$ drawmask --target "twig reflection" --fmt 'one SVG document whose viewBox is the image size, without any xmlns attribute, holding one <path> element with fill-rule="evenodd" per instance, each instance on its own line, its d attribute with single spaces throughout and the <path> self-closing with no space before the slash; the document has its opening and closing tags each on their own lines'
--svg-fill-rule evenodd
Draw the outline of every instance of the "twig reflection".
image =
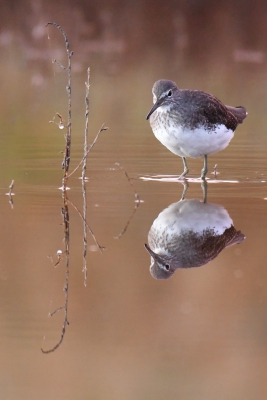
<svg viewBox="0 0 267 400">
<path fill-rule="evenodd" d="M 124 173 L 129 183 L 133 189 L 135 198 L 135 205 L 134 209 L 125 226 L 123 230 L 116 236 L 113 238 L 117 239 L 121 238 L 123 234 L 127 231 L 128 227 L 138 208 L 141 202 L 140 198 L 137 192 L 136 191 L 134 186 L 128 174 L 124 168 L 120 163 L 115 163 L 115 165 L 119 167 Z"/>
<path fill-rule="evenodd" d="M 58 342 L 55 346 L 48 350 L 41 349 L 42 352 L 46 354 L 53 352 L 59 347 L 63 340 L 65 335 L 67 325 L 69 325 L 68 316 L 68 298 L 69 290 L 68 292 L 69 284 L 69 217 L 68 202 L 66 189 L 63 193 L 63 199 L 64 205 L 62 209 L 62 213 L 64 230 L 64 234 L 65 254 L 66 255 L 65 260 L 65 284 L 63 290 L 65 294 L 65 301 L 64 305 L 58 308 L 49 315 L 52 316 L 56 314 L 60 310 L 64 310 L 64 317 L 61 334 L 60 338 Z"/>
<path fill-rule="evenodd" d="M 12 209 L 14 208 L 13 196 L 16 194 L 12 192 L 12 191 L 14 187 L 14 180 L 12 180 L 10 185 L 9 186 L 9 192 L 5 194 L 8 196 L 9 196 L 9 203 Z"/>
<path fill-rule="evenodd" d="M 82 214 L 77 207 L 71 200 L 67 199 L 68 203 L 75 209 L 80 217 L 83 221 L 90 234 L 91 234 L 97 246 L 101 253 L 103 253 L 103 250 L 105 250 L 105 247 L 100 245 L 98 242 L 96 237 L 90 227 L 85 219 Z"/>
</svg>

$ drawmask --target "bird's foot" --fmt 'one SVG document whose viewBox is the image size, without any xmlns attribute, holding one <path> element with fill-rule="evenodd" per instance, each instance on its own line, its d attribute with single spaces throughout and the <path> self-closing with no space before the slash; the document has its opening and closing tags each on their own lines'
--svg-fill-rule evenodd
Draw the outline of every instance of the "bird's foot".
<svg viewBox="0 0 267 400">
<path fill-rule="evenodd" d="M 178 180 L 184 180 L 185 182 L 186 178 L 187 173 L 188 175 L 189 170 L 187 167 L 186 170 L 185 168 L 183 172 L 178 178 Z"/>
<path fill-rule="evenodd" d="M 177 178 L 178 180 L 187 181 L 186 177 L 187 171 L 185 174 L 184 172 Z"/>
<path fill-rule="evenodd" d="M 203 168 L 201 171 L 201 174 L 200 179 L 204 181 L 205 179 L 206 181 L 206 177 L 208 170 Z"/>
</svg>

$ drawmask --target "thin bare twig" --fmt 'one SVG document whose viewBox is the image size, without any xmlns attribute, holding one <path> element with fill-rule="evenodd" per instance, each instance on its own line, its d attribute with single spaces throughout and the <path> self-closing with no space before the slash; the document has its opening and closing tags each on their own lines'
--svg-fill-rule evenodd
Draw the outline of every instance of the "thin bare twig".
<svg viewBox="0 0 267 400">
<path fill-rule="evenodd" d="M 87 82 L 85 82 L 86 89 L 85 102 L 85 123 L 84 142 L 84 158 L 82 172 L 82 179 L 85 179 L 86 167 L 87 161 L 86 157 L 88 153 L 88 136 L 89 116 L 89 99 L 90 79 L 90 68 L 88 68 L 87 71 Z"/>
<path fill-rule="evenodd" d="M 64 129 L 65 126 L 63 117 L 57 112 L 56 112 L 52 120 L 48 122 L 51 123 L 56 124 L 61 130 Z M 60 120 L 60 122 L 55 122 L 55 117 L 57 116 Z"/>
<path fill-rule="evenodd" d="M 85 221 L 86 221 L 87 208 L 86 193 L 86 176 L 87 156 L 84 159 L 82 170 L 82 182 L 83 204 L 83 228 L 84 232 L 83 243 L 83 267 L 82 271 L 84 274 L 84 286 L 87 287 L 87 277 L 88 273 L 87 266 L 87 229 Z M 84 144 L 84 156 L 88 153 L 88 137 L 89 115 L 89 100 L 90 78 L 90 67 L 87 70 L 87 82 L 85 82 L 86 89 L 85 102 L 85 121 Z"/>
<path fill-rule="evenodd" d="M 72 126 L 71 121 L 71 99 L 72 101 L 71 94 L 71 60 L 73 53 L 70 49 L 68 38 L 64 30 L 60 25 L 53 22 L 48 22 L 46 26 L 51 25 L 57 28 L 62 34 L 64 36 L 67 55 L 68 62 L 68 66 L 65 68 L 59 63 L 55 60 L 52 61 L 57 64 L 63 68 L 67 70 L 68 76 L 68 82 L 66 87 L 68 95 L 68 114 L 67 131 L 65 139 L 66 140 L 65 151 L 62 165 L 64 169 L 64 175 L 62 185 L 63 188 L 66 188 L 67 185 L 68 173 L 70 162 L 71 137 L 71 130 Z"/>
<path fill-rule="evenodd" d="M 52 62 L 53 63 L 55 64 L 64 70 L 67 70 L 67 68 L 65 67 L 59 62 L 55 59 L 53 59 Z"/>
<path fill-rule="evenodd" d="M 9 194 L 11 197 L 12 193 L 12 190 L 14 186 L 14 180 L 12 180 L 10 185 L 9 186 Z"/>
<path fill-rule="evenodd" d="M 55 26 L 56 28 L 60 30 L 64 37 L 65 41 L 66 49 L 68 53 L 69 51 L 69 42 L 67 36 L 65 32 L 60 25 L 54 22 L 48 22 L 46 25 L 46 26 L 51 25 Z"/>
<path fill-rule="evenodd" d="M 84 156 L 74 170 L 69 174 L 68 178 L 72 176 L 78 169 L 80 167 L 84 160 L 87 156 L 95 144 L 98 138 L 98 137 L 102 131 L 104 131 L 108 130 L 108 127 L 105 127 L 104 124 L 102 124 L 93 142 L 90 146 L 88 150 Z"/>
<path fill-rule="evenodd" d="M 124 229 L 122 230 L 120 234 L 114 237 L 115 239 L 119 239 L 126 231 L 140 204 L 140 198 L 138 194 L 135 189 L 134 185 L 132 183 L 130 178 L 128 174 L 124 168 L 120 163 L 115 163 L 115 165 L 119 167 L 124 173 L 129 183 L 133 189 L 135 197 L 135 206 L 133 211 L 126 224 Z"/>
<path fill-rule="evenodd" d="M 218 166 L 219 165 L 215 164 L 214 169 L 214 171 L 210 173 L 213 174 L 215 179 L 217 179 L 217 177 L 220 173 L 218 170 Z"/>
</svg>

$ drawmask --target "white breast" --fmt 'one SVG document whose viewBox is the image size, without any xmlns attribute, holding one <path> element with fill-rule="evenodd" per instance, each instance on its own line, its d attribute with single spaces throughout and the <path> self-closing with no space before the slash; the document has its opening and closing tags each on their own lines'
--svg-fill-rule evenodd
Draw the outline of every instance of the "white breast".
<svg viewBox="0 0 267 400">
<path fill-rule="evenodd" d="M 171 119 L 168 119 L 167 124 L 164 124 L 161 119 L 159 114 L 156 114 L 154 118 L 158 117 L 157 122 L 153 124 L 153 118 L 151 121 L 151 126 L 154 134 L 159 141 L 172 152 L 182 157 L 187 157 L 196 158 L 215 153 L 222 150 L 227 147 L 227 146 L 234 135 L 234 131 L 221 124 L 216 125 L 212 130 L 206 129 L 203 127 L 199 127 L 195 129 L 189 129 L 177 124 L 173 124 Z M 159 107 L 155 112 L 155 113 L 162 113 L 161 107 Z"/>
</svg>

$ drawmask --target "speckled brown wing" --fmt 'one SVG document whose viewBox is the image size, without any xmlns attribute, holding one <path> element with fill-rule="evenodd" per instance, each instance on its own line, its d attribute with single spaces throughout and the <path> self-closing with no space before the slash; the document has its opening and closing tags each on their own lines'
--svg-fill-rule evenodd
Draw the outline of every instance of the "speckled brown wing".
<svg viewBox="0 0 267 400">
<path fill-rule="evenodd" d="M 210 94 L 202 91 L 192 90 L 179 90 L 179 97 L 178 101 L 180 106 L 188 110 L 186 114 L 188 119 L 189 120 L 184 122 L 189 125 L 194 126 L 200 124 L 207 127 L 207 129 L 213 129 L 215 125 L 222 124 L 234 132 L 239 122 L 236 116 L 218 99 Z"/>
<path fill-rule="evenodd" d="M 200 252 L 203 252 L 206 256 L 207 263 L 217 257 L 218 255 L 223 249 L 232 245 L 241 243 L 245 238 L 241 231 L 237 231 L 232 224 L 232 226 L 225 230 L 223 234 L 218 236 L 216 235 L 206 235 L 204 232 L 203 238 L 203 242 L 199 248 Z"/>
</svg>

